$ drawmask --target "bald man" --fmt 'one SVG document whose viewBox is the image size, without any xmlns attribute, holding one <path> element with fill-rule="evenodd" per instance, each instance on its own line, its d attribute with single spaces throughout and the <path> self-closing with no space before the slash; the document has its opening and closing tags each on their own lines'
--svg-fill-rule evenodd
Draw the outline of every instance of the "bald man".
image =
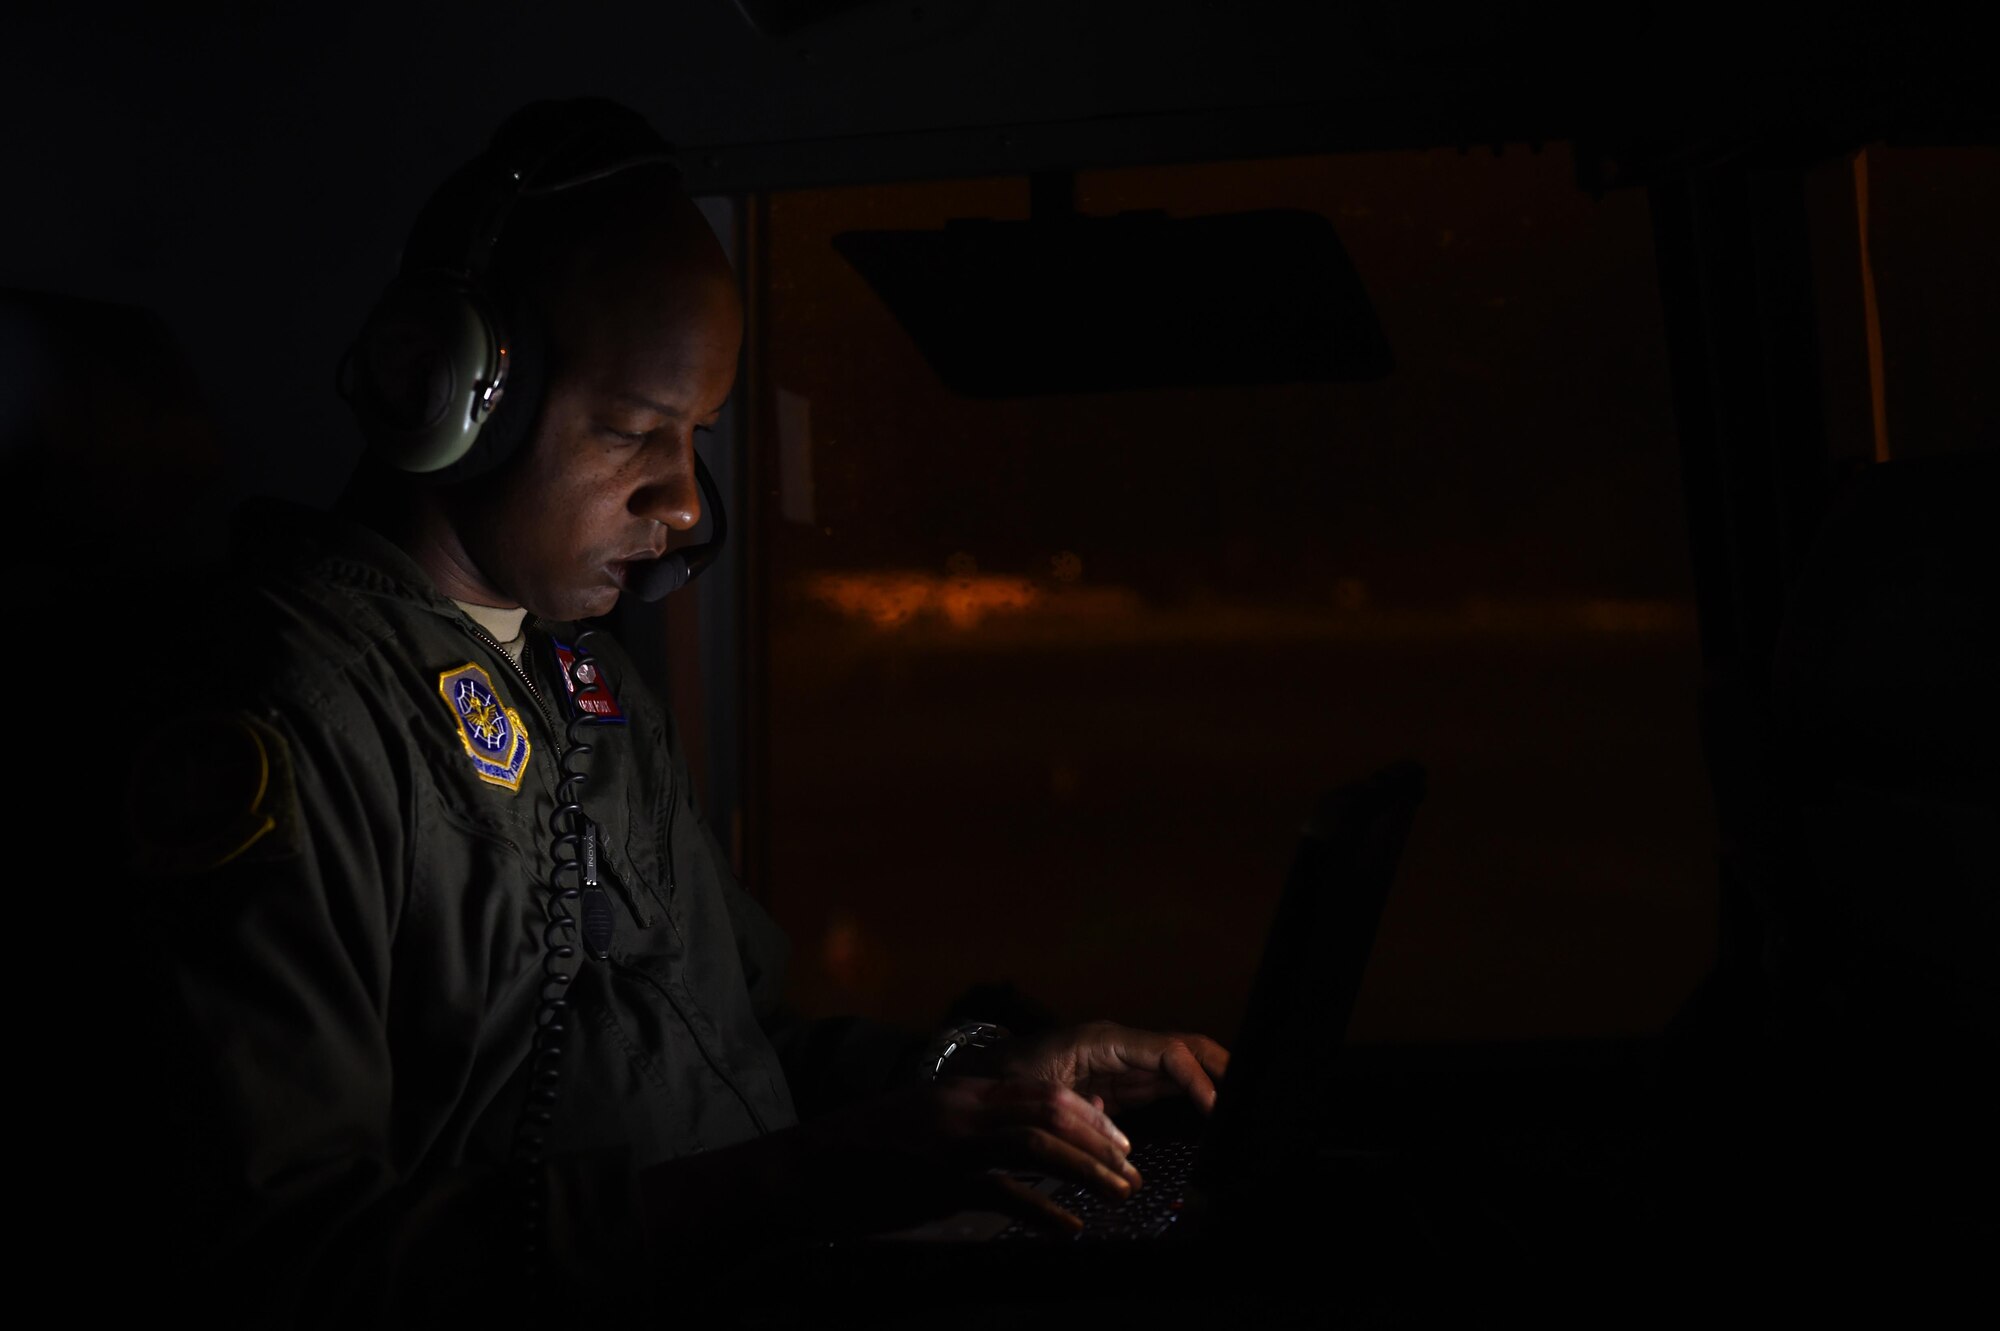
<svg viewBox="0 0 2000 1331">
<path fill-rule="evenodd" d="M 366 458 L 332 514 L 266 502 L 241 515 L 231 578 L 211 603 L 186 613 L 190 641 L 163 654 L 188 669 L 135 766 L 132 804 L 138 860 L 150 878 L 144 942 L 176 1135 L 157 1148 L 191 1166 L 168 1195 L 177 1259 L 212 1313 L 222 1297 L 259 1324 L 380 1324 L 523 1310 L 668 1310 L 724 1292 L 716 1274 L 741 1257 L 984 1205 L 1061 1229 L 1078 1222 L 998 1168 L 1065 1174 L 1116 1199 L 1141 1185 L 1113 1111 L 1179 1093 L 1208 1108 L 1228 1056 L 1215 1042 L 1096 1023 L 1023 1043 L 996 1032 L 891 1032 L 853 1021 L 802 1021 L 781 1003 L 785 939 L 737 882 L 698 808 L 670 718 L 608 634 L 578 639 L 702 513 L 693 445 L 732 392 L 743 324 L 735 280 L 712 234 L 670 171 L 642 163 L 514 207 L 484 277 L 511 320 L 542 330 L 546 383 L 516 450 L 483 475 L 436 480 Z M 603 947 L 549 920 L 559 794 L 577 789 L 595 841 Z M 597 660 L 592 726 L 572 728 L 578 646 Z M 536 171 L 591 176 L 591 134 Z M 512 122 L 577 112 L 539 105 Z"/>
</svg>

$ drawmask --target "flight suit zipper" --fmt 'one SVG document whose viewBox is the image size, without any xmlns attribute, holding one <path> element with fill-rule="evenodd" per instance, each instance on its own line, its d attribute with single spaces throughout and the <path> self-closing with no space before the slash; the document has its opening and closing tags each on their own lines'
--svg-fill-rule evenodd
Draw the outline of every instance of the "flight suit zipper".
<svg viewBox="0 0 2000 1331">
<path fill-rule="evenodd" d="M 548 728 L 552 737 L 560 737 L 563 733 L 550 712 L 540 691 L 528 673 L 493 636 L 475 623 L 467 620 L 463 626 L 469 634 L 490 648 L 523 684 L 532 700 L 541 719 Z"/>
</svg>

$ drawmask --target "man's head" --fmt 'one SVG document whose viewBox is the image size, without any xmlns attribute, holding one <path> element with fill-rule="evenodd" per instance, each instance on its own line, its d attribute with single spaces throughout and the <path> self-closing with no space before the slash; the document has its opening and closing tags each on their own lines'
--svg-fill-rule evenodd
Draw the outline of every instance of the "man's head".
<svg viewBox="0 0 2000 1331">
<path fill-rule="evenodd" d="M 636 174 L 597 197 L 565 202 L 575 215 L 552 220 L 510 257 L 518 298 L 533 303 L 545 327 L 549 358 L 546 389 L 533 430 L 516 456 L 489 476 L 436 491 L 438 500 L 487 590 L 544 618 L 569 619 L 604 614 L 615 604 L 630 564 L 663 555 L 673 534 L 693 528 L 701 514 L 694 464 L 694 433 L 711 425 L 734 384 L 743 321 L 735 282 L 718 242 L 693 204 L 666 180 Z"/>
<path fill-rule="evenodd" d="M 679 188 L 670 168 L 641 166 L 515 206 L 495 248 L 487 279 L 510 324 L 535 323 L 545 348 L 544 388 L 527 437 L 500 466 L 471 480 L 442 484 L 413 481 L 418 521 L 403 536 L 446 595 L 473 603 L 524 606 L 541 618 L 572 619 L 605 614 L 615 604 L 633 563 L 662 555 L 674 533 L 692 529 L 702 512 L 692 450 L 695 433 L 713 423 L 734 382 L 743 319 L 732 272 L 704 218 Z"/>
</svg>

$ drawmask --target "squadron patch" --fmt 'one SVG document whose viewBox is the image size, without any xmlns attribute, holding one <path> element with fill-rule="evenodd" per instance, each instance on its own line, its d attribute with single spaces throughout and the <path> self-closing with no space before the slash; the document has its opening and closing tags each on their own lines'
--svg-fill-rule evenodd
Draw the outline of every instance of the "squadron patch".
<svg viewBox="0 0 2000 1331">
<path fill-rule="evenodd" d="M 469 663 L 441 672 L 438 691 L 454 712 L 462 743 L 482 781 L 518 791 L 531 749 L 529 737 L 517 711 L 504 705 L 497 694 L 486 671 L 477 664 Z"/>
<path fill-rule="evenodd" d="M 585 713 L 607 722 L 626 723 L 627 718 L 610 690 L 601 668 L 593 659 L 580 660 L 574 649 L 552 638 L 553 645 L 571 714 Z"/>
<path fill-rule="evenodd" d="M 170 719 L 146 738 L 135 753 L 126 795 L 135 867 L 142 873 L 177 877 L 205 873 L 236 860 L 286 855 L 293 850 L 285 836 L 271 836 L 291 817 L 292 783 L 288 753 L 280 736 L 239 714 L 199 714 Z"/>
</svg>

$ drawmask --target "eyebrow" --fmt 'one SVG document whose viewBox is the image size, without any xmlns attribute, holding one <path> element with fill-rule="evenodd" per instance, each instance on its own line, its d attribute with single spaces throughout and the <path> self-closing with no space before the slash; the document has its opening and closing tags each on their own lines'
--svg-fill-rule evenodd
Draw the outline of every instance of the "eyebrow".
<svg viewBox="0 0 2000 1331">
<path fill-rule="evenodd" d="M 688 414 L 684 409 L 663 403 L 636 392 L 620 390 L 612 395 L 618 399 L 650 409 L 669 417 L 680 418 Z M 719 405 L 711 412 L 701 413 L 701 415 L 714 415 L 722 409 Z"/>
</svg>

